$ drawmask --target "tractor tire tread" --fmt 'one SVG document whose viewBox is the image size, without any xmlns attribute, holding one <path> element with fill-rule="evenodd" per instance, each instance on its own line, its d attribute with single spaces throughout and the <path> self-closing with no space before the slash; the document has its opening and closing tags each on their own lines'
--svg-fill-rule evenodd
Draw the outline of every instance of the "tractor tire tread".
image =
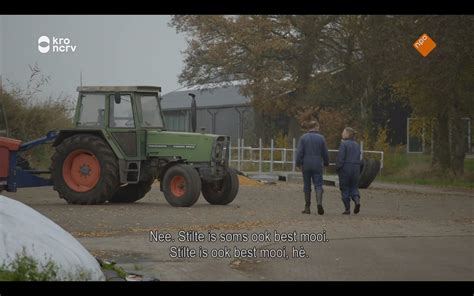
<svg viewBox="0 0 474 296">
<path fill-rule="evenodd" d="M 56 147 L 56 150 L 51 159 L 51 177 L 53 181 L 53 189 L 57 191 L 60 197 L 64 199 L 71 204 L 102 204 L 111 198 L 119 186 L 119 170 L 117 158 L 111 149 L 101 137 L 89 134 L 79 134 L 66 138 L 61 144 Z M 81 193 L 75 192 L 68 187 L 64 181 L 62 174 L 63 163 L 68 154 L 76 149 L 81 149 L 81 147 L 86 147 L 85 149 L 92 147 L 93 152 L 101 162 L 101 179 L 94 189 L 88 192 Z"/>
</svg>

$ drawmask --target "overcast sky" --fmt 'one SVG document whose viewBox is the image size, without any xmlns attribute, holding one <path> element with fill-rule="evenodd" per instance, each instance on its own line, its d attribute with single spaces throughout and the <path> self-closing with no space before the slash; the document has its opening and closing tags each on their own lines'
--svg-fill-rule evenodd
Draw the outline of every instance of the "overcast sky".
<svg viewBox="0 0 474 296">
<path fill-rule="evenodd" d="M 3 77 L 3 83 L 6 88 L 6 79 L 22 84 L 26 82 L 31 73 L 28 66 L 37 63 L 41 71 L 52 78 L 44 91 L 54 96 L 62 94 L 75 95 L 80 79 L 80 70 L 83 74 L 83 85 L 157 85 L 163 88 L 164 94 L 180 87 L 177 77 L 183 68 L 181 52 L 186 48 L 184 34 L 177 34 L 174 28 L 167 26 L 171 16 L 13 16 L 0 16 L 0 73 Z M 48 36 L 52 46 L 52 37 L 70 38 L 70 45 L 77 45 L 75 52 L 61 53 L 52 52 L 52 47 L 48 53 L 40 53 L 38 49 L 38 38 L 43 35 Z"/>
</svg>

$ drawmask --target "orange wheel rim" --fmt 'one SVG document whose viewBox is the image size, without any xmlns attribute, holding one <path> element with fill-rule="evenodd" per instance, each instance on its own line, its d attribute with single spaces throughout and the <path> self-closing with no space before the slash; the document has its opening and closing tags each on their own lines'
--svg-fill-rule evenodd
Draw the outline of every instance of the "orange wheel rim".
<svg viewBox="0 0 474 296">
<path fill-rule="evenodd" d="M 63 179 L 69 188 L 77 192 L 85 192 L 89 191 L 95 187 L 100 179 L 100 174 L 101 170 L 99 161 L 94 154 L 86 150 L 75 150 L 68 155 L 65 160 L 63 166 Z"/>
<path fill-rule="evenodd" d="M 185 194 L 186 190 L 186 185 L 185 178 L 182 176 L 174 176 L 171 180 L 170 184 L 171 192 L 174 196 L 179 197 L 183 196 Z"/>
</svg>

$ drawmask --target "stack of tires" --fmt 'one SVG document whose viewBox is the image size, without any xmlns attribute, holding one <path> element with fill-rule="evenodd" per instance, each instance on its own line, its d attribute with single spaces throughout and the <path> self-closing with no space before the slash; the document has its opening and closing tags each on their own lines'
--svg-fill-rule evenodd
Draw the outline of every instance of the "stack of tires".
<svg viewBox="0 0 474 296">
<path fill-rule="evenodd" d="M 364 189 L 369 187 L 372 182 L 373 182 L 380 170 L 380 165 L 381 165 L 379 160 L 371 159 L 363 159 L 361 163 L 361 171 L 359 181 L 359 188 L 363 188 Z"/>
</svg>

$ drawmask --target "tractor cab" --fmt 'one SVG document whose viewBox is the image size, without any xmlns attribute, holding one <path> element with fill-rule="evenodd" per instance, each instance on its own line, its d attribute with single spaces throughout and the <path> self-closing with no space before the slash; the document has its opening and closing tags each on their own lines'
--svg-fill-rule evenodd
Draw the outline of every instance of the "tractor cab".
<svg viewBox="0 0 474 296">
<path fill-rule="evenodd" d="M 76 128 L 112 128 L 125 129 L 150 128 L 164 130 L 164 125 L 163 116 L 160 105 L 161 95 L 161 87 L 137 86 L 135 87 L 78 87 L 79 94 L 78 103 L 78 107 L 76 110 L 75 122 Z"/>
</svg>

